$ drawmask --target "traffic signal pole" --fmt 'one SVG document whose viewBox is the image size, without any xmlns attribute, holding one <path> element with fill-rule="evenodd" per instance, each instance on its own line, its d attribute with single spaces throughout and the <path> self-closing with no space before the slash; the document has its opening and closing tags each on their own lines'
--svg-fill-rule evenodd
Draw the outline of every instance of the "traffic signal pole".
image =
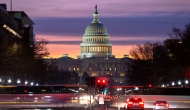
<svg viewBox="0 0 190 110">
<path fill-rule="evenodd" d="M 95 87 L 96 83 L 96 78 L 94 77 L 90 77 L 86 78 L 86 81 L 85 82 L 88 87 L 89 87 L 90 91 L 90 99 L 89 106 L 90 110 L 92 109 L 91 102 L 91 96 L 92 90 L 91 92 L 92 87 Z"/>
<path fill-rule="evenodd" d="M 92 106 L 91 108 L 91 85 L 90 87 L 90 110 L 91 110 Z"/>
</svg>

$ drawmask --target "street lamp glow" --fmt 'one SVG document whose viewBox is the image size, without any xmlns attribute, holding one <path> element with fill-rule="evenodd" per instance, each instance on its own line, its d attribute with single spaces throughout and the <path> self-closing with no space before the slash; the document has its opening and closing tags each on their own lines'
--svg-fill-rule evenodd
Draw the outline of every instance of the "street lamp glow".
<svg viewBox="0 0 190 110">
<path fill-rule="evenodd" d="M 25 81 L 25 85 L 29 84 L 27 83 L 29 82 Z"/>
<path fill-rule="evenodd" d="M 2 82 L 1 78 L 0 81 L 1 82 Z"/>
<path fill-rule="evenodd" d="M 33 85 L 33 82 L 31 82 L 31 85 Z"/>
<path fill-rule="evenodd" d="M 38 86 L 38 83 L 36 83 L 36 86 Z"/>
<path fill-rule="evenodd" d="M 20 84 L 20 80 L 18 78 L 17 83 Z"/>
<path fill-rule="evenodd" d="M 188 84 L 188 80 L 187 81 L 186 79 L 185 84 Z"/>
<path fill-rule="evenodd" d="M 139 90 L 139 88 L 137 87 L 135 87 L 135 90 Z"/>
<path fill-rule="evenodd" d="M 8 83 L 11 83 L 11 79 L 9 77 Z"/>
<path fill-rule="evenodd" d="M 181 85 L 181 81 L 179 81 L 178 84 Z"/>
<path fill-rule="evenodd" d="M 175 84 L 173 81 L 172 83 L 173 87 Z"/>
</svg>

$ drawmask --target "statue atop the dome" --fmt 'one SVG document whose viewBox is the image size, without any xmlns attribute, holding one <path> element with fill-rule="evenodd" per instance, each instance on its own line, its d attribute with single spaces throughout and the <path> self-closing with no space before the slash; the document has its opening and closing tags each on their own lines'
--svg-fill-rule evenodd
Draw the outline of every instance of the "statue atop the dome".
<svg viewBox="0 0 190 110">
<path fill-rule="evenodd" d="M 95 7 L 95 11 L 97 11 L 97 4 Z"/>
</svg>

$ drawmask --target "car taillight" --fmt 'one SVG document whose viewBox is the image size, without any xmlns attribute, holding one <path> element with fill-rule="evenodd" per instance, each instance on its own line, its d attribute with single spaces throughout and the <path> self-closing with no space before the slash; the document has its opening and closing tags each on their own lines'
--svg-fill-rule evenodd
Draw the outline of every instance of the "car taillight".
<svg viewBox="0 0 190 110">
<path fill-rule="evenodd" d="M 167 107 L 169 107 L 169 104 L 166 104 Z"/>
<path fill-rule="evenodd" d="M 158 106 L 158 104 L 155 105 Z"/>
<path fill-rule="evenodd" d="M 128 104 L 133 104 L 133 102 L 128 102 Z"/>
<path fill-rule="evenodd" d="M 144 102 L 139 102 L 139 104 L 144 104 Z"/>
</svg>

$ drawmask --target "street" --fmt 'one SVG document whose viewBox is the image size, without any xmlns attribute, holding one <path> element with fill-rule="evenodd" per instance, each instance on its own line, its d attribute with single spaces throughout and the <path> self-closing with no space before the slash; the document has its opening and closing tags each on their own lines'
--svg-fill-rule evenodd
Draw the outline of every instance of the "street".
<svg viewBox="0 0 190 110">
<path fill-rule="evenodd" d="M 33 108 L 44 109 L 69 109 L 74 110 L 79 109 L 83 110 L 85 109 L 85 105 L 87 105 L 86 108 L 87 110 L 89 107 L 89 96 L 88 94 L 72 93 L 68 93 L 66 94 L 0 94 L 0 108 L 8 109 L 12 108 L 17 109 L 23 109 L 21 108 L 30 109 L 35 109 Z M 107 109 L 111 110 L 115 110 L 118 109 L 123 110 L 124 102 L 127 98 L 132 97 L 141 97 L 145 103 L 145 110 L 151 110 L 153 107 L 153 103 L 157 100 L 167 100 L 170 106 L 170 110 L 189 110 L 190 108 L 190 96 L 180 96 L 160 95 L 132 95 L 123 96 L 125 95 L 121 96 L 120 96 L 118 100 L 112 100 L 104 102 L 106 103 L 106 105 Z M 95 109 L 93 110 L 99 110 L 96 108 L 100 108 L 100 106 L 96 104 L 93 103 L 91 107 Z M 102 107 L 101 110 L 105 110 L 106 109 Z"/>
</svg>

